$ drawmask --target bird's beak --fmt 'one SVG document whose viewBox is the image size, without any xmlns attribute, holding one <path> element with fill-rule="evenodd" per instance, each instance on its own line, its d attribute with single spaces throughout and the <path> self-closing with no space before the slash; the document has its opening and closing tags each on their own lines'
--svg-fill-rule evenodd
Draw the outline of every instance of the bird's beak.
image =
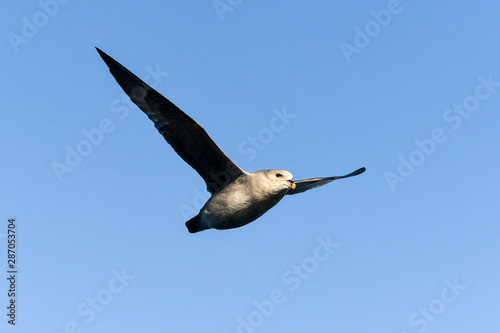
<svg viewBox="0 0 500 333">
<path fill-rule="evenodd" d="M 296 188 L 296 184 L 291 180 L 287 180 L 286 182 L 286 186 L 292 189 L 295 189 Z"/>
</svg>

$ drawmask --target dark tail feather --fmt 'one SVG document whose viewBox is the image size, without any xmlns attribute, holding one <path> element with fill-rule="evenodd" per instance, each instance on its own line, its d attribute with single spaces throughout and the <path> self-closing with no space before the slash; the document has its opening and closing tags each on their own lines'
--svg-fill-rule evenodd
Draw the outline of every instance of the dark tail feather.
<svg viewBox="0 0 500 333">
<path fill-rule="evenodd" d="M 186 227 L 187 227 L 189 232 L 191 233 L 195 233 L 209 228 L 205 227 L 207 226 L 202 225 L 200 219 L 199 215 L 197 215 L 185 223 Z"/>
</svg>

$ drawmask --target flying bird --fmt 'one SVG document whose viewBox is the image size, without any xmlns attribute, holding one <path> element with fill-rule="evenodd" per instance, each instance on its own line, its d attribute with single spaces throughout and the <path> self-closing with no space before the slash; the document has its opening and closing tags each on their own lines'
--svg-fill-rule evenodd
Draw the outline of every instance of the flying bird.
<svg viewBox="0 0 500 333">
<path fill-rule="evenodd" d="M 303 192 L 329 183 L 337 179 L 355 176 L 365 172 L 365 167 L 343 176 L 327 177 L 293 181 L 293 175 L 288 171 L 279 169 L 275 170 L 263 170 L 255 172 L 246 172 L 236 165 L 216 144 L 207 133 L 205 129 L 169 100 L 156 91 L 123 66 L 98 48 L 96 48 L 117 82 L 131 99 L 153 122 L 159 132 L 185 162 L 195 169 L 204 180 L 211 196 L 197 215 L 185 223 L 189 232 L 193 233 L 212 228 L 221 230 L 240 227 L 257 219 L 278 203 L 286 195 L 291 195 Z"/>
</svg>

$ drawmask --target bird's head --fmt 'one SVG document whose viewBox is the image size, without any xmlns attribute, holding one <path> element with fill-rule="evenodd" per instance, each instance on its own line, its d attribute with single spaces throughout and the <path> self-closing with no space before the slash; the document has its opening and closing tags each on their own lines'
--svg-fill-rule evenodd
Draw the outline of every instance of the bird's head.
<svg viewBox="0 0 500 333">
<path fill-rule="evenodd" d="M 288 191 L 290 189 L 295 189 L 296 185 L 293 181 L 293 175 L 289 172 L 285 170 L 277 169 L 275 170 L 263 170 L 264 174 L 268 181 L 268 183 L 276 192 L 280 193 L 284 191 L 284 190 Z"/>
</svg>

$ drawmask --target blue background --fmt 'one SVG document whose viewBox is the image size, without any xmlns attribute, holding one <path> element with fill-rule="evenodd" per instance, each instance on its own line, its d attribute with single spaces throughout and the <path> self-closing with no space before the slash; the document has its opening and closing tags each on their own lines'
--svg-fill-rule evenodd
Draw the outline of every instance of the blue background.
<svg viewBox="0 0 500 333">
<path fill-rule="evenodd" d="M 17 326 L 7 324 L 7 281 L 0 282 L 2 332 L 496 332 L 500 329 L 499 201 L 500 79 L 500 5 L 496 0 L 440 2 L 402 0 L 333 2 L 277 1 L 266 2 L 221 0 L 217 11 L 213 1 L 59 1 L 2 2 L 0 23 L 1 47 L 0 181 L 1 195 L 0 253 L 6 253 L 7 218 L 16 217 L 18 269 Z M 246 171 L 274 168 L 288 169 L 296 179 L 345 174 L 365 165 L 366 173 L 299 195 L 287 197 L 259 220 L 239 229 L 188 234 L 183 222 L 194 215 L 206 196 L 204 181 L 176 155 L 141 111 L 121 99 L 124 94 L 93 47 L 97 46 L 142 78 L 149 75 L 149 82 L 201 124 L 219 146 Z M 466 118 L 448 110 L 465 101 L 477 104 Z M 338 244 L 331 254 L 319 248 L 318 238 Z M 95 133 L 104 120 L 107 133 L 95 134 L 95 144 L 90 144 L 84 133 Z M 244 153 L 251 139 L 260 135 L 259 151 Z M 68 149 L 86 153 L 67 167 Z M 291 114 L 287 124 L 275 120 L 276 111 Z M 61 164 L 72 170 L 58 175 L 53 166 Z M 440 142 L 429 143 L 435 130 L 441 131 Z M 479 78 L 497 82 L 488 91 Z M 344 53 L 347 43 L 357 52 Z M 282 128 L 271 132 L 271 121 Z M 128 277 L 121 282 L 115 276 L 123 273 Z M 161 72 L 156 79 L 149 74 L 153 70 Z M 5 254 L 1 270 L 7 271 Z M 476 88 L 484 99 L 475 98 Z"/>
</svg>

